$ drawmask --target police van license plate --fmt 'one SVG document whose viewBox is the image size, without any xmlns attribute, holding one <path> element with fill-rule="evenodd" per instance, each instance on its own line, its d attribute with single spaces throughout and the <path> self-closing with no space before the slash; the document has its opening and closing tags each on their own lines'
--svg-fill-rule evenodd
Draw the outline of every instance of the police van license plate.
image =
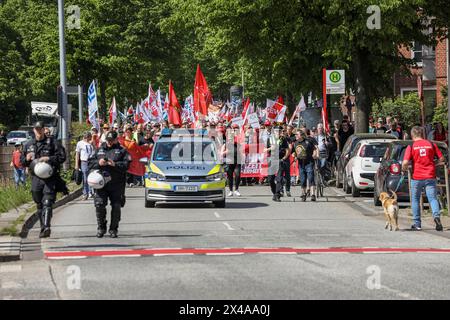
<svg viewBox="0 0 450 320">
<path fill-rule="evenodd" d="M 198 190 L 197 186 L 176 186 L 175 189 L 175 191 L 180 192 L 197 192 Z"/>
</svg>

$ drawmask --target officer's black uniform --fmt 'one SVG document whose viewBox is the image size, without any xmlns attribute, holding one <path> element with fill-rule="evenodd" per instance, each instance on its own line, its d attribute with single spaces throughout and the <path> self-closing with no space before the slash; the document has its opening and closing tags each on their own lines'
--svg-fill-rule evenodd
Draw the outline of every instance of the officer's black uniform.
<svg viewBox="0 0 450 320">
<path fill-rule="evenodd" d="M 56 199 L 57 192 L 66 192 L 67 188 L 59 174 L 60 166 L 66 161 L 66 154 L 64 149 L 60 142 L 50 137 L 44 137 L 43 140 L 37 141 L 35 137 L 30 141 L 26 143 L 21 156 L 21 162 L 24 167 L 29 167 L 33 161 L 27 161 L 27 155 L 34 152 L 34 159 L 39 159 L 42 157 L 49 157 L 49 161 L 47 163 L 53 167 L 53 175 L 47 179 L 42 179 L 34 175 L 31 169 L 32 185 L 32 197 L 37 206 L 37 213 L 41 227 L 41 232 L 40 237 L 46 237 L 50 236 L 50 230 L 52 214 L 52 207 Z M 39 122 L 35 124 L 35 128 L 43 128 L 43 123 Z"/>
<path fill-rule="evenodd" d="M 109 198 L 111 205 L 111 216 L 110 233 L 112 237 L 117 237 L 118 228 L 121 217 L 121 208 L 123 205 L 123 196 L 126 183 L 126 175 L 131 159 L 129 154 L 118 142 L 108 148 L 107 142 L 104 142 L 89 161 L 89 166 L 90 170 L 99 170 L 110 176 L 111 180 L 101 189 L 96 190 L 94 202 L 95 206 L 98 226 L 98 237 L 102 237 L 106 232 L 107 226 L 106 215 L 107 213 L 106 208 Z M 99 159 L 112 160 L 116 166 L 100 166 Z M 117 132 L 108 132 L 106 140 L 113 140 L 117 139 Z"/>
<path fill-rule="evenodd" d="M 275 151 L 279 151 L 277 155 L 276 152 L 269 151 L 268 158 L 269 162 L 268 175 L 269 182 L 273 196 L 273 201 L 280 201 L 282 187 L 283 185 L 283 172 L 290 170 L 290 165 L 289 158 L 285 160 L 281 160 L 285 157 L 289 149 L 289 144 L 286 138 L 280 136 L 277 140 L 275 136 L 271 136 L 267 141 L 266 147 L 271 148 L 274 144 L 278 144 Z M 279 126 L 276 130 L 282 130 Z M 278 165 L 274 163 L 278 160 Z"/>
</svg>

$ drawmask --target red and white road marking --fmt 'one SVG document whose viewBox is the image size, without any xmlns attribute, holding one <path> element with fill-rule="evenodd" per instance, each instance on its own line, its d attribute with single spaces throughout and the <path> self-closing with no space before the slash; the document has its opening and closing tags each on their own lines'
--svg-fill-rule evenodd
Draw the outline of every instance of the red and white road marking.
<svg viewBox="0 0 450 320">
<path fill-rule="evenodd" d="M 80 251 L 47 251 L 43 253 L 47 259 L 77 259 L 92 257 L 133 257 L 152 256 L 156 257 L 167 256 L 185 256 L 200 255 L 217 256 L 255 254 L 349 254 L 382 254 L 421 253 L 434 253 L 443 254 L 450 253 L 450 248 L 187 248 L 183 249 L 179 248 L 175 249 L 171 248 L 154 248 L 150 249 L 114 250 Z"/>
</svg>

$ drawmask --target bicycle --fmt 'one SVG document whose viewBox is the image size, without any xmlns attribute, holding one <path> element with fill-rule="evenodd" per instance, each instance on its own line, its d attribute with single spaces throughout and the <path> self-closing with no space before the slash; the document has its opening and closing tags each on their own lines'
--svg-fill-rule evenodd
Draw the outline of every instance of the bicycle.
<svg viewBox="0 0 450 320">
<path fill-rule="evenodd" d="M 314 170 L 314 176 L 316 187 L 316 198 L 323 197 L 324 193 L 324 188 L 328 187 L 322 174 L 323 167 L 322 169 L 320 166 L 320 159 L 316 159 L 315 161 Z M 326 167 L 328 164 L 327 162 Z"/>
</svg>

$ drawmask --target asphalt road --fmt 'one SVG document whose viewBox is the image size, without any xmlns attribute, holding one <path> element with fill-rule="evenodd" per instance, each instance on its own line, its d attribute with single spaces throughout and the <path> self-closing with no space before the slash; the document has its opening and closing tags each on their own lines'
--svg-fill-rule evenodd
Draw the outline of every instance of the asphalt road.
<svg viewBox="0 0 450 320">
<path fill-rule="evenodd" d="M 242 187 L 242 197 L 228 199 L 227 208 L 219 209 L 207 204 L 172 205 L 162 204 L 153 209 L 144 208 L 143 189 L 127 189 L 128 200 L 122 216 L 118 239 L 105 238 L 97 240 L 95 212 L 92 201 L 75 201 L 57 210 L 53 219 L 52 238 L 41 241 L 37 238 L 38 230 L 32 229 L 25 245 L 24 261 L 0 264 L 0 299 L 11 299 L 234 299 L 448 299 L 450 295 L 450 250 L 440 252 L 439 249 L 450 249 L 449 231 L 438 233 L 430 229 L 423 232 L 410 232 L 408 222 L 401 221 L 401 232 L 384 231 L 384 219 L 363 207 L 364 199 L 350 200 L 338 195 L 331 189 L 326 191 L 329 196 L 315 203 L 299 201 L 299 189 L 294 187 L 295 198 L 283 198 L 281 203 L 272 202 L 268 187 Z"/>
</svg>

